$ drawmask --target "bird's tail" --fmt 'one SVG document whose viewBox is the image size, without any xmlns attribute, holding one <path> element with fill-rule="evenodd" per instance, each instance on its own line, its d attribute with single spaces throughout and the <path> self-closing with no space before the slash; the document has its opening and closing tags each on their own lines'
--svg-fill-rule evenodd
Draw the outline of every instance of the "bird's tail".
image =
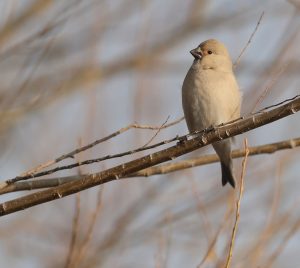
<svg viewBox="0 0 300 268">
<path fill-rule="evenodd" d="M 235 187 L 235 180 L 232 169 L 230 166 L 231 165 L 227 165 L 222 162 L 221 163 L 222 179 L 222 185 L 225 186 L 228 182 L 234 189 Z"/>
<path fill-rule="evenodd" d="M 222 185 L 225 186 L 228 182 L 234 189 L 235 187 L 235 181 L 233 173 L 233 167 L 231 155 L 231 140 L 229 139 L 225 139 L 227 140 L 224 140 L 213 143 L 213 146 L 218 155 L 220 159 L 221 164 L 222 180 Z"/>
</svg>

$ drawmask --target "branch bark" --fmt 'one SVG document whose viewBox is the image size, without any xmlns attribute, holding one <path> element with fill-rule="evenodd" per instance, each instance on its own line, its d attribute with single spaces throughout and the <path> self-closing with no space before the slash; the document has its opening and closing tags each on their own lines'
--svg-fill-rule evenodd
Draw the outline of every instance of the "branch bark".
<svg viewBox="0 0 300 268">
<path fill-rule="evenodd" d="M 144 169 L 129 175 L 125 178 L 142 177 L 147 177 L 157 175 L 161 175 L 186 169 L 213 163 L 219 162 L 219 157 L 215 154 L 211 154 L 198 157 L 165 164 L 151 167 Z M 19 181 L 8 185 L 0 190 L 0 195 L 13 192 L 39 189 L 55 187 L 69 182 L 78 180 L 83 178 L 87 176 L 87 173 L 82 175 L 77 175 L 62 177 L 37 180 Z M 292 149 L 300 146 L 300 137 L 295 138 L 274 143 L 266 144 L 257 146 L 249 147 L 249 156 L 259 155 L 264 154 L 271 154 L 281 150 Z M 244 157 L 244 149 L 238 149 L 232 151 L 232 158 L 237 158 Z"/>
<path fill-rule="evenodd" d="M 214 142 L 240 134 L 267 124 L 280 119 L 297 112 L 300 110 L 300 98 L 297 98 L 285 104 L 266 112 L 257 114 L 222 127 L 215 128 L 209 131 L 202 132 L 192 139 L 183 141 L 174 146 L 168 148 L 123 164 L 117 166 L 95 174 L 88 175 L 84 178 L 61 185 L 48 190 L 42 191 L 12 200 L 0 204 L 0 216 L 2 216 L 31 207 L 40 204 L 64 197 L 92 187 L 101 184 L 120 179 L 143 169 L 168 161 Z"/>
</svg>

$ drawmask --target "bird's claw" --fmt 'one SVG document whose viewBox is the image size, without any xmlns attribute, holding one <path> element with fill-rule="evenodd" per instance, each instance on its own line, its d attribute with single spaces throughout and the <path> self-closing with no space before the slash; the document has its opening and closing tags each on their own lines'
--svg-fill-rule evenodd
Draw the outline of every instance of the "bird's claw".
<svg viewBox="0 0 300 268">
<path fill-rule="evenodd" d="M 187 136 L 182 136 L 184 137 L 180 137 L 177 143 L 177 145 L 181 145 L 185 143 L 188 139 Z"/>
<path fill-rule="evenodd" d="M 204 133 L 208 133 L 215 130 L 215 127 L 212 125 L 204 129 Z"/>
</svg>

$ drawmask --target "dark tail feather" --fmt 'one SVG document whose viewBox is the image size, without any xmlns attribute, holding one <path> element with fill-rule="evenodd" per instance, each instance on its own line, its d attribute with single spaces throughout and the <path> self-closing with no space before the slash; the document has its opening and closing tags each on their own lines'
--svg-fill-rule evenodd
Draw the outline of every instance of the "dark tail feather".
<svg viewBox="0 0 300 268">
<path fill-rule="evenodd" d="M 227 183 L 228 182 L 234 189 L 235 187 L 235 181 L 232 170 L 231 168 L 227 166 L 222 162 L 221 161 L 222 178 L 222 184 L 224 187 Z"/>
</svg>

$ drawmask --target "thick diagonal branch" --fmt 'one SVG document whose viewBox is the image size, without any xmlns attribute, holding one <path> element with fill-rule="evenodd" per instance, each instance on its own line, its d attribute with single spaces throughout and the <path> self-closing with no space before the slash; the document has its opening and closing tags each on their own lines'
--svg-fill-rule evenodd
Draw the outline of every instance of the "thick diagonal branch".
<svg viewBox="0 0 300 268">
<path fill-rule="evenodd" d="M 74 181 L 43 191 L 32 194 L 0 204 L 0 215 L 2 216 L 40 204 L 64 197 L 91 187 L 111 181 L 120 179 L 138 171 L 173 159 L 216 141 L 237 135 L 259 127 L 293 114 L 299 111 L 300 107 L 300 99 L 298 98 L 282 106 L 263 113 L 254 115 L 248 118 L 243 119 L 226 126 L 217 128 L 205 133 L 201 133 L 193 139 L 180 142 L 176 145 L 160 151 L 117 166 L 95 174 L 89 175 L 81 179 Z"/>
<path fill-rule="evenodd" d="M 127 178 L 138 177 L 147 177 L 155 175 L 162 175 L 181 170 L 209 164 L 218 162 L 220 160 L 216 154 L 208 154 L 210 155 L 205 155 L 194 158 L 164 164 L 151 167 L 145 169 L 129 175 L 128 174 Z M 62 177 L 37 180 L 22 181 L 10 184 L 0 190 L 0 195 L 17 191 L 34 190 L 45 188 L 49 188 L 54 187 L 73 181 L 78 180 L 87 176 L 87 174 L 82 175 L 77 175 Z M 268 144 L 261 145 L 247 148 L 249 149 L 249 156 L 252 156 L 264 154 L 271 154 L 282 150 L 291 149 L 295 148 L 300 146 L 300 137 Z M 232 150 L 232 158 L 237 158 L 244 157 L 245 154 L 244 149 Z"/>
</svg>

